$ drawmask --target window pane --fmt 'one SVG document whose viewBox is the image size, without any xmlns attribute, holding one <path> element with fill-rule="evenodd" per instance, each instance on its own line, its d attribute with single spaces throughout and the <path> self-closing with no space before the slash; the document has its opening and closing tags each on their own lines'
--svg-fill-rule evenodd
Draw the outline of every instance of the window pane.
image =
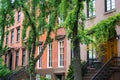
<svg viewBox="0 0 120 80">
<path fill-rule="evenodd" d="M 16 68 L 18 65 L 18 61 L 19 55 L 19 51 L 16 51 Z"/>
<path fill-rule="evenodd" d="M 24 49 L 22 53 L 22 64 L 24 67 L 25 63 L 26 59 L 25 61 L 26 50 Z"/>
<path fill-rule="evenodd" d="M 40 57 L 38 61 L 38 67 L 39 69 L 42 65 L 42 57 Z M 42 49 L 42 45 L 39 45 L 38 48 L 38 53 L 39 55 Z"/>
<path fill-rule="evenodd" d="M 60 41 L 59 44 L 59 51 L 58 49 L 59 53 L 58 51 L 59 57 L 59 66 L 64 66 L 64 41 Z"/>
<path fill-rule="evenodd" d="M 106 0 L 106 9 L 107 11 L 111 10 L 115 8 L 115 0 Z"/>
<path fill-rule="evenodd" d="M 14 31 L 12 29 L 11 34 L 11 42 L 13 45 L 14 39 Z"/>
<path fill-rule="evenodd" d="M 52 43 L 48 44 L 48 64 L 47 62 L 49 68 L 50 67 L 52 66 L 52 44 L 50 44 Z"/>
<path fill-rule="evenodd" d="M 88 12 L 87 10 L 88 14 L 88 17 L 91 17 L 95 15 L 95 0 L 92 0 L 92 2 L 86 4 L 88 4 Z"/>
<path fill-rule="evenodd" d="M 20 39 L 20 26 L 17 30 L 17 41 L 21 40 Z"/>
</svg>

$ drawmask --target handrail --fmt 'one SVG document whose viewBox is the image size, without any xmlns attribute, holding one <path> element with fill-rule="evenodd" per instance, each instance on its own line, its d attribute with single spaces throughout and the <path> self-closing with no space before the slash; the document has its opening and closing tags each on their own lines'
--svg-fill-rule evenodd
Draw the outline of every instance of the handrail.
<svg viewBox="0 0 120 80">
<path fill-rule="evenodd" d="M 26 71 L 28 66 L 27 64 L 26 66 L 24 66 L 19 70 L 15 72 L 12 72 L 9 76 L 8 74 L 7 79 L 9 79 L 14 76 L 21 72 L 22 71 Z"/>
<path fill-rule="evenodd" d="M 106 66 L 110 64 L 112 60 L 113 61 L 115 58 L 119 59 L 117 58 L 120 58 L 120 57 L 111 57 L 113 58 L 111 58 L 102 66 L 100 70 L 98 70 L 96 74 L 93 76 L 91 80 L 96 80 L 97 76 L 99 76 L 99 75 L 106 67 Z"/>
</svg>

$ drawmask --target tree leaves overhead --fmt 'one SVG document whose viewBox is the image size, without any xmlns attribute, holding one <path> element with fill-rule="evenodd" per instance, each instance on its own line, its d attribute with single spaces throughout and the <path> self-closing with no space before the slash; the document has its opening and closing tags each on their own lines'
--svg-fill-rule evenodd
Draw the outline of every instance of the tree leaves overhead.
<svg viewBox="0 0 120 80">
<path fill-rule="evenodd" d="M 0 54 L 3 54 L 4 51 L 1 51 L 4 49 L 3 40 L 4 42 L 4 37 L 7 32 L 7 27 L 10 27 L 8 26 L 13 25 L 14 21 L 14 13 L 13 6 L 11 2 L 11 0 L 0 0 L 0 31 L 1 29 L 0 34 L 1 37 L 0 42 Z M 6 31 L 5 29 L 6 27 Z"/>
</svg>

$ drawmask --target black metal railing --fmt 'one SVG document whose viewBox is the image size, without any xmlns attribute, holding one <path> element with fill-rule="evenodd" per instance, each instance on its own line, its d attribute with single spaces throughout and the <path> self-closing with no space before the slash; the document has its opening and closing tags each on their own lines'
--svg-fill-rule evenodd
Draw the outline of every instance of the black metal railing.
<svg viewBox="0 0 120 80">
<path fill-rule="evenodd" d="M 28 66 L 23 66 L 20 70 L 12 72 L 11 74 L 6 77 L 6 80 L 10 80 L 15 79 L 18 77 L 20 77 L 23 73 L 27 72 L 27 70 Z"/>
<path fill-rule="evenodd" d="M 112 67 L 114 67 L 120 65 L 120 57 L 113 57 L 105 63 L 97 72 L 92 78 L 91 80 L 100 80 L 108 78 L 112 73 L 114 70 L 109 69 Z"/>
</svg>

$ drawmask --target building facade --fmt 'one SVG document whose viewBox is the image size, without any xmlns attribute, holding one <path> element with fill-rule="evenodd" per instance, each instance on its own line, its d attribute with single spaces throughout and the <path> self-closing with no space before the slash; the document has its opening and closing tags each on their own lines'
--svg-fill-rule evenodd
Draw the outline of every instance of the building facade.
<svg viewBox="0 0 120 80">
<path fill-rule="evenodd" d="M 67 38 L 66 33 L 64 28 L 62 27 L 57 30 L 57 34 L 56 36 L 53 32 L 51 35 L 52 39 L 51 43 L 48 44 L 41 58 L 37 61 L 35 71 L 36 69 L 36 80 L 39 80 L 38 77 L 43 76 L 50 79 L 55 80 L 65 80 L 69 66 L 71 61 L 72 55 L 71 45 L 71 41 Z M 4 43 L 7 47 L 7 51 L 5 55 L 6 56 L 3 56 L 5 63 L 10 70 L 20 69 L 22 67 L 28 64 L 28 59 L 29 55 L 27 49 L 23 46 L 22 45 L 21 36 L 22 38 L 22 24 L 24 17 L 23 13 L 18 10 L 16 10 L 15 17 L 15 24 L 13 25 L 8 27 L 9 33 L 5 35 Z M 95 25 L 100 22 L 100 21 L 105 19 L 120 12 L 120 1 L 118 0 L 92 0 L 93 8 L 93 10 L 91 10 L 89 4 L 87 4 L 87 2 L 84 3 L 85 5 L 84 11 L 87 18 L 85 22 L 85 28 L 89 28 L 94 25 Z M 109 60 L 113 55 L 113 51 L 115 55 L 120 56 L 120 27 L 118 27 L 118 25 L 115 27 L 116 31 L 117 36 L 118 34 L 118 38 L 117 40 L 115 35 L 113 39 L 108 40 L 108 42 L 106 42 L 106 46 L 108 47 L 106 53 L 111 53 L 105 55 L 104 58 L 105 61 Z M 81 52 L 81 58 L 83 61 L 87 61 L 96 60 L 97 58 L 96 51 L 94 48 L 90 49 L 87 49 L 87 46 L 83 44 L 80 44 Z M 40 40 L 38 45 L 36 47 L 36 51 L 35 56 L 37 56 L 40 52 L 42 48 L 43 43 L 45 40 L 46 35 L 44 34 L 40 36 Z"/>
<path fill-rule="evenodd" d="M 111 16 L 112 16 L 119 13 L 120 11 L 120 4 L 119 6 L 120 1 L 118 0 L 92 0 L 92 5 L 93 3 L 92 11 L 89 4 L 87 3 L 85 3 L 85 7 L 84 11 L 87 18 L 86 17 L 85 27 L 86 29 L 91 27 L 95 25 L 101 21 L 102 20 L 104 20 Z M 104 61 L 106 62 L 108 60 L 113 56 L 119 56 L 119 39 L 116 39 L 116 35 L 119 35 L 119 31 L 120 32 L 118 27 L 117 26 L 119 25 L 116 25 L 115 29 L 116 31 L 115 36 L 107 41 L 104 45 L 105 48 L 106 46 L 106 51 L 103 53 L 104 57 Z M 88 55 L 87 58 L 87 60 L 94 59 L 98 58 L 97 57 L 96 53 L 97 55 L 97 53 L 95 49 L 93 47 L 92 49 L 88 49 L 87 52 L 84 53 Z"/>
</svg>

